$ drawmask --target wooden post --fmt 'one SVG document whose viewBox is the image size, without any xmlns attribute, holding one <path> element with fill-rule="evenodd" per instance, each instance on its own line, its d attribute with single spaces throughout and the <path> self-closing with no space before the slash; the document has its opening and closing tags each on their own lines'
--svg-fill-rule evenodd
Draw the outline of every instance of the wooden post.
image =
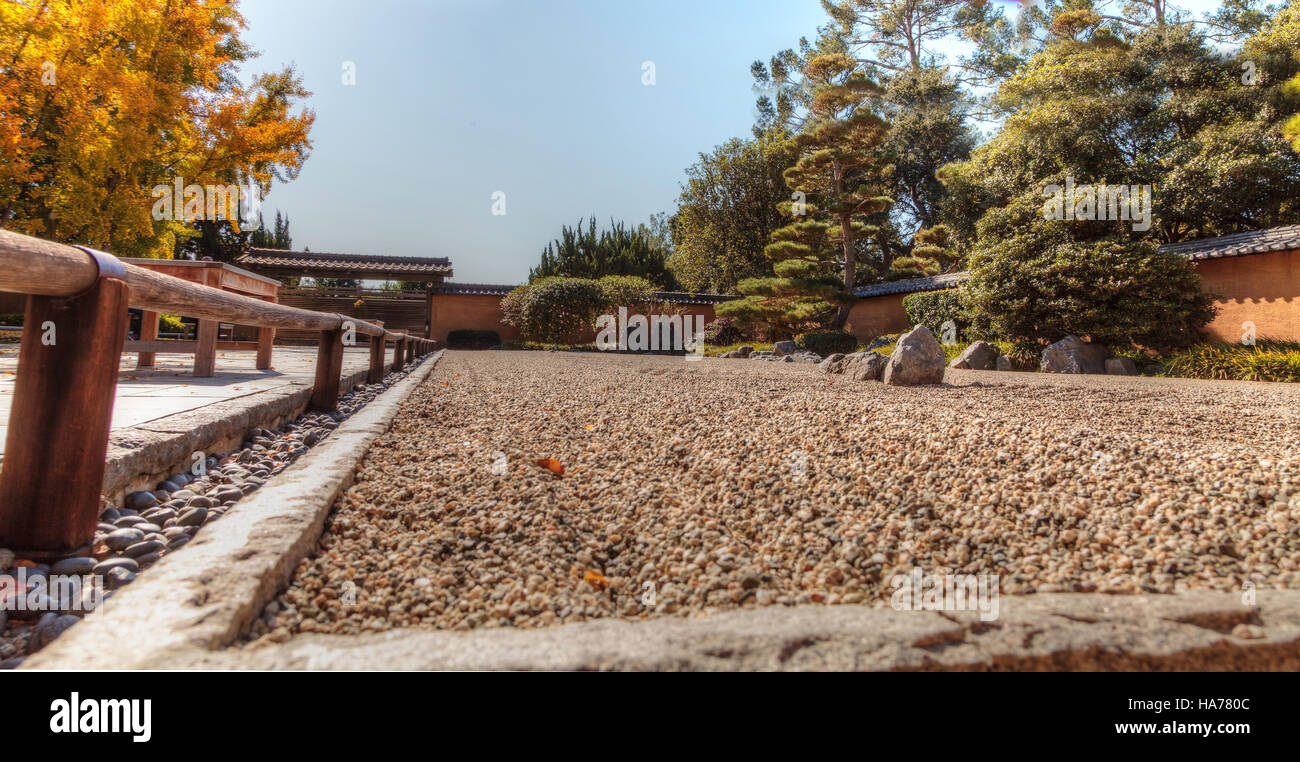
<svg viewBox="0 0 1300 762">
<path fill-rule="evenodd" d="M 377 383 L 382 381 L 384 373 L 385 347 L 385 339 L 383 335 L 369 337 L 370 347 L 370 353 L 367 383 Z M 383 322 L 376 321 L 381 327 Z"/>
<path fill-rule="evenodd" d="M 3 467 L 0 473 L 0 547 L 10 548 L 21 558 L 41 560 L 88 551 L 97 524 L 115 390 L 125 331 L 128 289 L 121 279 L 100 277 L 89 291 L 73 297 L 28 296 L 19 362 L 10 414 Z"/>
<path fill-rule="evenodd" d="M 194 377 L 210 377 L 215 376 L 216 348 L 219 322 L 215 320 L 208 320 L 200 319 L 198 323 L 197 336 L 197 345 L 193 373 Z"/>
<path fill-rule="evenodd" d="M 272 327 L 259 327 L 257 335 L 256 369 L 270 369 L 272 366 L 273 344 L 276 329 Z M 263 300 L 274 304 L 278 302 L 278 296 L 266 296 Z"/>
<path fill-rule="evenodd" d="M 158 339 L 159 312 L 142 311 L 139 341 L 153 341 Z M 156 357 L 155 352 L 138 352 L 137 368 L 150 368 L 155 365 Z"/>
<path fill-rule="evenodd" d="M 216 347 L 220 322 L 216 320 L 199 319 L 197 330 L 197 340 L 198 344 L 195 356 L 193 376 L 198 377 L 211 377 L 215 375 Z M 205 274 L 206 285 L 219 288 L 220 270 L 208 270 Z"/>
<path fill-rule="evenodd" d="M 337 410 L 344 347 L 342 341 L 343 333 L 341 329 L 321 331 L 319 342 L 315 378 L 310 404 L 313 409 L 330 411 Z"/>
</svg>

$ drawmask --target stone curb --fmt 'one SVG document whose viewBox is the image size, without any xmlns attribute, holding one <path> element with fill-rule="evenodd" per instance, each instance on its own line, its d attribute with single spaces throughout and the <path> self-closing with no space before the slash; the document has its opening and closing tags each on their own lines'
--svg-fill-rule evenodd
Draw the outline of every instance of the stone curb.
<svg viewBox="0 0 1300 762">
<path fill-rule="evenodd" d="M 300 669 L 304 670 L 397 669 L 744 671 L 1059 671 L 1300 670 L 1300 591 L 1258 591 L 1257 606 L 1243 605 L 1240 594 L 1197 590 L 1171 595 L 1044 594 L 1001 597 L 999 618 L 985 623 L 973 612 L 898 611 L 857 606 L 800 606 L 731 611 L 700 619 L 661 618 L 642 621 L 608 619 L 542 629 L 493 628 L 466 632 L 407 629 L 355 636 L 304 634 L 283 643 L 249 649 L 171 651 L 148 667 L 183 669 Z"/>
<path fill-rule="evenodd" d="M 294 383 L 285 386 L 223 401 L 115 431 L 110 435 L 102 494 L 107 501 L 120 508 L 127 493 L 137 490 L 149 490 L 172 473 L 187 470 L 196 451 L 219 455 L 238 449 L 246 432 L 254 427 L 275 428 L 305 411 L 309 402 L 312 386 Z M 340 394 L 344 394 L 365 381 L 367 371 L 363 369 L 341 377 Z M 391 371 L 391 363 L 385 363 L 385 374 Z"/>
<path fill-rule="evenodd" d="M 103 614 L 92 615 L 24 662 L 23 669 L 111 669 L 156 667 L 183 653 L 219 648 L 231 643 L 278 590 L 283 589 L 297 563 L 315 548 L 327 516 L 339 494 L 351 484 L 355 468 L 375 438 L 387 431 L 404 400 L 426 379 L 443 354 L 439 350 L 397 384 L 340 425 L 330 436 L 237 505 L 221 520 L 206 527 L 183 551 L 167 556 L 104 604 Z"/>
</svg>

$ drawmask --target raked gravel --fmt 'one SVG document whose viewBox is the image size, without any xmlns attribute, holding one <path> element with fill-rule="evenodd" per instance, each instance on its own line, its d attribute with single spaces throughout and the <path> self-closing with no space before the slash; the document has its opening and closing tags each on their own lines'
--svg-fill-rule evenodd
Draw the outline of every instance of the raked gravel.
<svg viewBox="0 0 1300 762">
<path fill-rule="evenodd" d="M 888 605 L 895 573 L 998 573 L 1003 593 L 1094 591 L 1117 593 L 1300 587 L 1300 391 L 1297 386 L 948 370 L 945 385 L 904 388 L 825 375 L 812 365 L 576 353 L 572 352 L 449 352 L 362 462 L 354 485 L 339 499 L 316 553 L 299 565 L 289 588 L 254 623 L 244 642 L 283 641 L 300 632 L 354 633 L 399 628 L 537 627 L 601 617 L 691 616 L 723 609 L 804 603 Z M 536 464 L 550 458 L 564 465 L 562 477 Z"/>
</svg>

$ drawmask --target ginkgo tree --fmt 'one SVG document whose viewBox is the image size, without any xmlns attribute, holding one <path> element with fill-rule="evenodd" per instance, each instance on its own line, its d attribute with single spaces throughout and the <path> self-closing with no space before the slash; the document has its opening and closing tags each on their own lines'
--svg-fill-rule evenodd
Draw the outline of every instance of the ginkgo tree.
<svg viewBox="0 0 1300 762">
<path fill-rule="evenodd" d="M 236 69 L 255 55 L 239 36 L 245 25 L 234 0 L 76 0 L 34 0 L 0 4 L 0 227 L 62 241 L 73 241 L 125 255 L 171 257 L 178 236 L 195 234 L 185 219 L 155 219 L 153 188 L 181 181 L 186 185 L 252 185 L 264 196 L 273 181 L 293 179 L 309 153 L 313 112 L 295 106 L 309 95 L 292 67 L 240 81 Z"/>
</svg>

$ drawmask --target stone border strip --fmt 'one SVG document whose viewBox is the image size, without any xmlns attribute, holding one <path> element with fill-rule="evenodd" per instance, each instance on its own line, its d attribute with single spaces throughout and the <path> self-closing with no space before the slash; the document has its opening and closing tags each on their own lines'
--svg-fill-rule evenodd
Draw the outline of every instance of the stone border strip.
<svg viewBox="0 0 1300 762">
<path fill-rule="evenodd" d="M 293 383 L 281 387 L 230 399 L 115 431 L 110 435 L 102 493 L 105 500 L 120 508 L 125 495 L 133 491 L 149 489 L 172 473 L 188 470 L 193 452 L 200 451 L 214 455 L 221 455 L 239 448 L 246 432 L 255 427 L 274 429 L 306 411 L 313 388 L 308 384 Z M 341 378 L 340 395 L 365 382 L 367 371 L 362 369 Z M 392 370 L 391 363 L 385 363 L 385 375 Z"/>
<path fill-rule="evenodd" d="M 1292 671 L 1300 669 L 1300 590 L 1258 591 L 1258 605 L 1244 605 L 1240 593 L 1193 591 L 1170 595 L 1042 594 L 1000 597 L 1000 617 L 988 623 L 968 612 L 900 611 L 848 605 L 780 607 L 725 612 L 705 619 L 660 618 L 644 621 L 605 619 L 542 629 L 491 628 L 467 632 L 408 629 L 353 636 L 306 634 L 265 647 L 211 651 L 173 651 L 145 664 L 154 668 L 213 669 L 395 670 L 404 669 L 744 671 L 825 670 L 888 671 L 1124 671 L 1247 670 Z"/>
<path fill-rule="evenodd" d="M 103 613 L 89 617 L 25 661 L 21 669 L 99 669 L 154 668 L 182 654 L 194 655 L 231 644 L 276 592 L 284 587 L 297 563 L 315 548 L 326 518 L 339 494 L 351 484 L 355 468 L 375 438 L 388 430 L 401 404 L 430 374 L 444 352 L 437 351 L 377 399 L 343 422 L 334 432 L 257 491 L 240 501 L 239 508 L 200 532 L 182 553 L 166 556 L 131 585 L 118 591 L 105 603 Z"/>
</svg>

